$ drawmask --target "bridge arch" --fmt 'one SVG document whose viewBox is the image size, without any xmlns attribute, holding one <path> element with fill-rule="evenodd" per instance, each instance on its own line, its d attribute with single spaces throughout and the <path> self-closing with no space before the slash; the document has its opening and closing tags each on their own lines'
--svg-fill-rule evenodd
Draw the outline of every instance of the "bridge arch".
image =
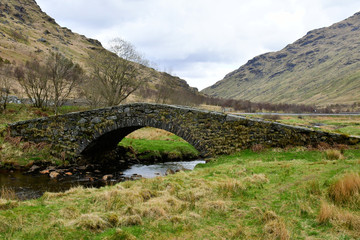
<svg viewBox="0 0 360 240">
<path fill-rule="evenodd" d="M 280 147 L 302 145 L 302 146 L 315 145 L 321 142 L 347 144 L 355 144 L 360 142 L 360 138 L 324 132 L 272 122 L 227 114 L 196 109 L 188 107 L 145 103 L 135 103 L 120 106 L 67 114 L 59 116 L 37 119 L 15 123 L 9 126 L 10 136 L 21 136 L 24 141 L 50 142 L 54 149 L 71 157 L 75 157 L 95 153 L 113 148 L 128 134 L 140 128 L 148 126 L 162 129 L 173 133 L 182 138 L 192 145 L 204 156 L 210 156 L 224 154 L 230 154 L 245 148 L 248 148 L 255 144 L 261 144 L 267 147 Z"/>
<path fill-rule="evenodd" d="M 176 124 L 171 124 L 163 122 L 160 120 L 155 122 L 153 118 L 150 119 L 145 117 L 135 117 L 133 118 L 129 118 L 125 121 L 120 120 L 118 121 L 114 121 L 113 125 L 108 125 L 103 128 L 93 133 L 93 135 L 85 141 L 81 142 L 78 149 L 78 153 L 85 156 L 92 155 L 101 152 L 114 149 L 118 144 L 121 140 L 133 132 L 140 129 L 145 127 L 149 127 L 161 129 L 174 134 L 180 137 L 193 146 L 197 150 L 199 151 L 200 155 L 206 155 L 207 153 L 205 149 L 203 149 L 199 142 L 194 139 L 191 129 L 183 129 L 180 125 Z"/>
</svg>

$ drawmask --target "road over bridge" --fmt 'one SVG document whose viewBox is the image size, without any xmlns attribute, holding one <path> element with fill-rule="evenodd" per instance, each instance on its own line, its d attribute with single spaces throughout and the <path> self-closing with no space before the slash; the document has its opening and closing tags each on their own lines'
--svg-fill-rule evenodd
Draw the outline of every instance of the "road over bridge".
<svg viewBox="0 0 360 240">
<path fill-rule="evenodd" d="M 145 103 L 135 103 L 120 106 L 93 110 L 37 119 L 15 123 L 9 126 L 11 136 L 21 136 L 24 141 L 49 142 L 59 153 L 63 152 L 68 156 L 91 156 L 115 148 L 122 139 L 133 131 L 148 126 L 163 129 L 179 136 L 191 144 L 204 156 L 211 156 L 223 154 L 230 154 L 260 143 L 266 147 L 281 147 L 301 145 L 305 146 L 316 145 L 321 142 L 332 144 L 354 144 L 359 143 L 360 138 L 350 137 L 345 135 L 322 132 L 304 128 L 285 125 L 278 123 L 227 114 L 196 109 L 188 107 Z"/>
</svg>

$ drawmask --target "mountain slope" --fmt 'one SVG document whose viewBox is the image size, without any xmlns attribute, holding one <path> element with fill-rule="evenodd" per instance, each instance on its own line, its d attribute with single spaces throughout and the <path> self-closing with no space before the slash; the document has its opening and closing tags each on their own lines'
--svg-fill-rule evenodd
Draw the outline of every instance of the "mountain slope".
<svg viewBox="0 0 360 240">
<path fill-rule="evenodd" d="M 104 49 L 99 41 L 74 33 L 68 28 L 59 26 L 54 19 L 47 15 L 37 4 L 35 0 L 0 0 L 0 60 L 13 62 L 16 64 L 22 64 L 26 61 L 35 58 L 41 60 L 46 58 L 50 51 L 58 51 L 82 66 L 86 69 L 88 66 L 89 54 L 97 50 Z M 164 84 L 170 84 L 178 92 L 184 92 L 197 95 L 198 93 L 196 89 L 192 88 L 183 80 L 155 70 L 151 68 L 143 67 L 140 72 L 147 80 L 147 85 L 141 88 L 148 88 L 156 93 L 158 86 Z M 134 100 L 139 101 L 143 101 L 139 90 L 137 96 Z M 163 78 L 166 78 L 166 83 Z"/>
<path fill-rule="evenodd" d="M 349 104 L 360 101 L 360 13 L 356 13 L 352 17 L 328 27 L 310 31 L 304 37 L 289 45 L 280 51 L 263 54 L 252 59 L 238 69 L 226 75 L 224 79 L 203 90 L 203 93 L 214 96 L 227 98 L 251 100 L 256 102 L 291 103 L 317 104 L 322 105 L 338 103 L 344 103 Z"/>
</svg>

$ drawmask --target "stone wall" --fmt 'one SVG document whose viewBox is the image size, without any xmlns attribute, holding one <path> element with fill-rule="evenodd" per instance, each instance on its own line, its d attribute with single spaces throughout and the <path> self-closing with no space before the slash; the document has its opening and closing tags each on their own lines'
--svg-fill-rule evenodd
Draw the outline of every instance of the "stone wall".
<svg viewBox="0 0 360 240">
<path fill-rule="evenodd" d="M 50 142 L 58 152 L 64 152 L 69 156 L 91 155 L 114 148 L 120 140 L 133 131 L 146 126 L 163 129 L 178 135 L 191 144 L 204 156 L 210 156 L 224 154 L 230 154 L 258 143 L 268 147 L 276 147 L 316 145 L 320 142 L 346 144 L 354 144 L 359 143 L 360 138 L 355 138 L 344 135 L 323 132 L 250 118 L 177 106 L 141 103 L 135 103 L 121 106 L 67 114 L 63 115 L 20 122 L 10 125 L 10 132 L 12 136 L 22 136 L 25 141 Z"/>
</svg>

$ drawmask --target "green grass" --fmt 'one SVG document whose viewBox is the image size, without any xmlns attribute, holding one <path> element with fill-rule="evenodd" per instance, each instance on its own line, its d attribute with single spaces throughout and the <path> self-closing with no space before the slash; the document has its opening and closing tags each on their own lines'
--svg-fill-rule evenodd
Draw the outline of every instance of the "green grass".
<svg viewBox="0 0 360 240">
<path fill-rule="evenodd" d="M 360 136 L 360 116 L 333 116 L 302 116 L 301 117 L 295 116 L 281 116 L 279 120 L 276 121 L 286 124 L 301 126 L 312 128 L 318 130 L 340 133 L 351 135 Z M 253 115 L 257 117 L 261 117 L 261 115 Z"/>
<path fill-rule="evenodd" d="M 7 106 L 7 110 L 3 113 L 0 114 L 0 128 L 5 126 L 9 123 L 14 122 L 27 120 L 46 116 L 50 116 L 54 115 L 54 111 L 51 109 L 43 110 L 30 106 L 32 105 L 18 104 L 8 104 Z M 72 112 L 81 111 L 87 110 L 89 108 L 77 106 L 62 106 L 59 110 L 59 114 L 63 114 Z"/>
<path fill-rule="evenodd" d="M 196 158 L 200 153 L 191 145 L 176 135 L 173 135 L 169 138 L 173 140 L 156 140 L 138 139 L 134 139 L 124 138 L 118 145 L 126 147 L 130 146 L 134 149 L 137 154 L 141 155 L 141 158 L 146 159 L 146 158 L 167 156 L 167 157 L 175 159 L 176 158 Z"/>
<path fill-rule="evenodd" d="M 349 126 L 345 127 L 337 129 L 337 131 L 338 131 L 345 134 L 351 135 L 355 135 L 360 136 L 360 126 Z"/>
<path fill-rule="evenodd" d="M 243 151 L 233 155 L 217 157 L 205 165 L 200 165 L 190 172 L 181 172 L 171 176 L 120 183 L 114 186 L 97 189 L 76 188 L 64 193 L 46 193 L 41 199 L 22 202 L 0 200 L 0 239 L 167 239 L 304 239 L 312 237 L 316 239 L 356 239 L 360 237 L 360 226 L 356 224 L 360 217 L 359 208 L 339 205 L 332 201 L 328 194 L 329 188 L 345 174 L 351 172 L 360 173 L 360 150 L 344 150 L 345 159 L 328 161 L 320 151 L 302 151 L 297 148 L 285 151 L 273 150 L 258 153 Z M 332 207 L 333 215 L 324 223 L 319 221 L 320 208 L 325 203 Z"/>
</svg>

